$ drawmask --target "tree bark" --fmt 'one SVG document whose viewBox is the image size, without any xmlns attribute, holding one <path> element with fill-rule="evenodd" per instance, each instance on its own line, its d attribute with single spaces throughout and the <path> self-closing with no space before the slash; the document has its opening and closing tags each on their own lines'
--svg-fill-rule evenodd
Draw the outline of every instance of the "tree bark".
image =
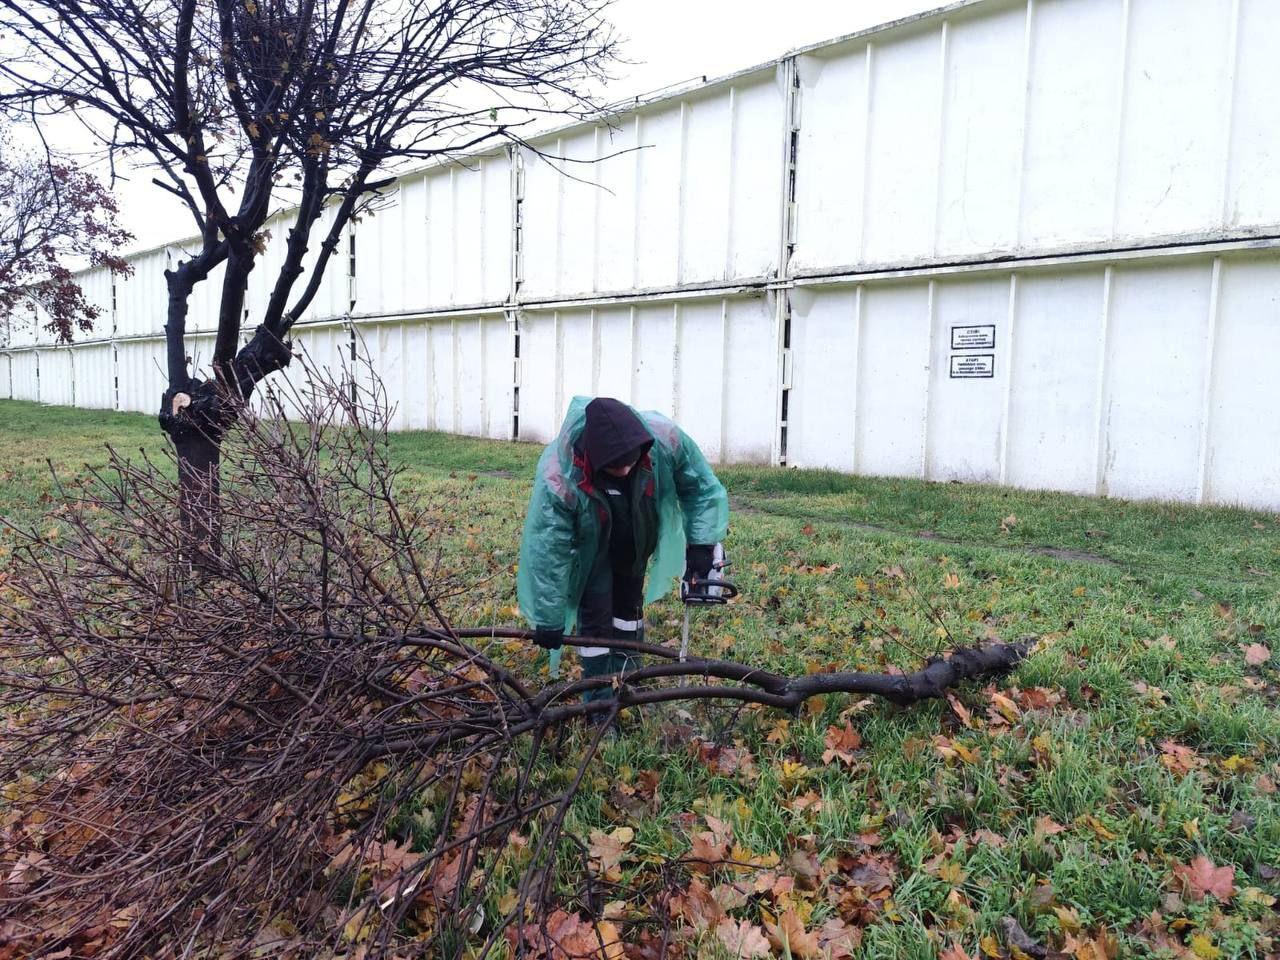
<svg viewBox="0 0 1280 960">
<path fill-rule="evenodd" d="M 179 507 L 186 555 L 179 559 L 195 568 L 208 571 L 216 567 L 221 554 L 220 458 L 222 437 L 210 435 L 198 430 L 187 429 L 173 436 L 178 461 Z"/>
</svg>

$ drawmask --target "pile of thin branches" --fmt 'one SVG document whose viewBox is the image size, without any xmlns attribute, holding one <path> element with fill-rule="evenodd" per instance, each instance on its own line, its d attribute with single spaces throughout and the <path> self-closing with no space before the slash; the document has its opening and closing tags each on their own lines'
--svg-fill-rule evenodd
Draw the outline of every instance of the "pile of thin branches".
<svg viewBox="0 0 1280 960">
<path fill-rule="evenodd" d="M 1018 644 L 955 651 L 906 676 L 831 673 L 792 678 L 725 661 L 678 658 L 664 646 L 635 644 L 657 661 L 626 676 L 537 686 L 486 654 L 482 637 L 527 637 L 522 631 L 454 630 L 441 607 L 462 585 L 442 555 L 439 505 L 397 499 L 381 392 L 316 380 L 287 400 L 268 394 L 224 443 L 221 491 L 200 500 L 220 516 L 195 526 L 217 532 L 217 541 L 193 546 L 182 522 L 173 462 L 111 452 L 109 466 L 65 494 L 53 529 L 25 534 L 0 594 L 0 956 L 431 956 L 485 955 L 500 943 L 529 957 L 619 956 L 602 923 L 557 940 L 567 913 L 597 905 L 583 848 L 564 833 L 565 817 L 593 759 L 603 726 L 591 728 L 568 776 L 547 757 L 577 720 L 634 705 L 707 698 L 793 709 L 812 695 L 842 691 L 879 694 L 902 704 L 941 694 L 958 680 L 1008 670 L 1026 650 Z M 494 851 L 516 852 L 517 896 L 494 915 L 486 889 Z M 583 703 L 581 693 L 602 682 L 618 685 L 618 698 Z M 579 877 L 588 887 L 566 893 L 565 876 Z M 585 869 L 565 871 L 577 850 Z"/>
</svg>

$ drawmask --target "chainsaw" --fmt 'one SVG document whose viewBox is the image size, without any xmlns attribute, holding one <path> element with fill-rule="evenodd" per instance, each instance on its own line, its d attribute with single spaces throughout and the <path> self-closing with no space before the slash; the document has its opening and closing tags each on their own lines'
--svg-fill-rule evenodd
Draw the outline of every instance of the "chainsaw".
<svg viewBox="0 0 1280 960">
<path fill-rule="evenodd" d="M 690 637 L 690 621 L 693 608 L 714 605 L 723 605 L 739 594 L 737 586 L 724 578 L 724 572 L 729 564 L 722 544 L 715 544 L 712 567 L 706 579 L 681 580 L 681 599 L 684 605 L 683 625 L 679 657 L 680 663 L 687 660 Z"/>
</svg>

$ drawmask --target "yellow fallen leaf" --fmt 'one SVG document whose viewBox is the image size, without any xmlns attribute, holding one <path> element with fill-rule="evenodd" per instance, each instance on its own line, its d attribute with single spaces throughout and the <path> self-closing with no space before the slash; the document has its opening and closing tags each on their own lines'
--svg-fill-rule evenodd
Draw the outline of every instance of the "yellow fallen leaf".
<svg viewBox="0 0 1280 960">
<path fill-rule="evenodd" d="M 1197 933 L 1192 935 L 1189 942 L 1193 953 L 1202 960 L 1218 960 L 1222 955 L 1221 950 L 1215 946 L 1207 935 L 1202 933 Z"/>
</svg>

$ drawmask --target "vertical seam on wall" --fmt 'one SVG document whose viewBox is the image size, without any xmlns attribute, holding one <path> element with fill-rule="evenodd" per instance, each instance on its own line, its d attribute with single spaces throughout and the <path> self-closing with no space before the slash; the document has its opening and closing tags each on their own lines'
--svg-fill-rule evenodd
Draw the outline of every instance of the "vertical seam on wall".
<svg viewBox="0 0 1280 960">
<path fill-rule="evenodd" d="M 554 401 L 555 405 L 552 422 L 549 427 L 553 435 L 557 425 L 564 417 L 564 363 L 563 324 L 560 310 L 555 310 L 552 314 L 553 332 L 552 341 L 555 349 L 554 372 Z"/>
<path fill-rule="evenodd" d="M 1107 385 L 1109 350 L 1114 279 L 1114 268 L 1109 266 L 1104 269 L 1101 326 L 1099 340 L 1098 372 L 1095 402 L 1095 472 L 1094 495 L 1106 496 L 1107 482 L 1106 446 L 1107 439 L 1106 405 L 1108 401 Z"/>
<path fill-rule="evenodd" d="M 477 162 L 477 169 L 476 174 L 479 180 L 479 211 L 478 216 L 479 232 L 479 281 L 477 293 L 480 300 L 487 299 L 486 279 L 489 275 L 486 267 L 488 258 L 487 251 L 488 193 L 486 186 L 486 175 L 487 165 L 484 158 L 479 158 Z"/>
<path fill-rule="evenodd" d="M 950 20 L 944 19 L 941 24 L 940 39 L 937 115 L 937 143 L 935 173 L 935 201 L 933 206 L 932 245 L 932 253 L 936 256 L 941 245 L 940 240 L 943 218 L 941 209 L 943 201 L 943 167 L 946 144 L 947 112 L 947 88 L 949 60 L 949 44 Z"/>
<path fill-rule="evenodd" d="M 555 230 L 553 240 L 553 269 L 552 273 L 554 289 L 562 289 L 563 249 L 564 201 L 565 185 L 568 179 L 563 169 L 564 161 L 563 137 L 558 137 L 555 142 L 556 157 L 560 165 L 551 167 L 557 174 L 556 183 Z"/>
<path fill-rule="evenodd" d="M 593 307 L 589 310 L 590 330 L 591 370 L 591 392 L 593 396 L 599 396 L 599 389 L 601 358 L 601 341 L 600 326 L 597 308 Z"/>
<path fill-rule="evenodd" d="M 634 405 L 636 401 L 636 388 L 638 380 L 638 326 L 636 316 L 636 307 L 633 303 L 629 308 L 629 315 L 628 319 L 630 376 L 628 387 L 628 402 Z"/>
<path fill-rule="evenodd" d="M 929 459 L 930 451 L 929 436 L 932 419 L 932 405 L 935 393 L 932 386 L 934 375 L 933 351 L 935 347 L 935 340 L 937 281 L 929 280 L 927 291 L 927 314 L 925 383 L 924 412 L 921 440 L 921 474 L 926 480 L 932 476 Z"/>
<path fill-rule="evenodd" d="M 602 176 L 601 143 L 602 127 L 597 124 L 593 130 L 593 151 L 594 157 L 593 172 L 592 256 L 591 289 L 593 293 L 599 291 L 600 249 L 600 230 L 601 220 L 600 211 L 602 188 L 601 182 Z"/>
<path fill-rule="evenodd" d="M 1114 154 L 1112 190 L 1112 211 L 1110 236 L 1113 241 L 1118 234 L 1123 151 L 1130 52 L 1131 0 L 1122 0 L 1121 38 L 1116 102 L 1117 118 L 1117 126 Z"/>
<path fill-rule="evenodd" d="M 436 374 L 435 357 L 436 351 L 434 339 L 436 325 L 429 320 L 423 326 L 426 380 L 427 430 L 439 431 L 438 417 L 436 412 L 438 396 L 438 386 Z"/>
<path fill-rule="evenodd" d="M 1014 360 L 1018 288 L 1018 273 L 1010 273 L 1010 282 L 1006 325 L 1005 348 L 1006 359 L 1002 405 L 999 463 L 999 482 L 1002 486 L 1007 483 L 1008 454 L 1010 431 L 1010 418 L 1013 383 L 1016 367 Z M 998 350 L 993 350 L 994 354 L 998 355 Z"/>
<path fill-rule="evenodd" d="M 1221 282 L 1224 262 L 1220 256 L 1213 259 L 1210 301 L 1206 333 L 1204 379 L 1202 389 L 1196 503 L 1203 504 L 1209 492 L 1208 479 L 1211 446 L 1212 404 L 1218 330 L 1221 312 Z"/>
<path fill-rule="evenodd" d="M 456 434 L 460 433 L 461 385 L 461 356 L 459 331 L 458 327 L 460 320 L 454 317 L 450 322 L 451 326 L 451 342 L 452 364 L 451 374 L 452 384 L 451 398 L 452 412 L 452 423 L 451 432 Z"/>
<path fill-rule="evenodd" d="M 729 89 L 729 101 L 728 105 L 729 119 L 727 187 L 726 199 L 725 278 L 733 277 L 734 247 L 734 200 L 737 173 L 736 156 L 738 128 L 737 118 L 736 87 L 732 85 Z"/>
<path fill-rule="evenodd" d="M 865 50 L 865 108 L 863 130 L 863 148 L 862 193 L 860 203 L 860 219 L 856 262 L 863 262 L 866 257 L 866 247 L 869 201 L 872 169 L 870 148 L 873 124 L 872 120 L 874 104 L 874 63 L 875 43 L 868 40 Z"/>
<path fill-rule="evenodd" d="M 858 284 L 855 289 L 853 344 L 853 355 L 851 359 L 851 368 L 854 378 L 852 419 L 851 470 L 856 473 L 860 462 L 859 445 L 862 378 L 862 343 L 864 300 L 865 285 Z"/>
<path fill-rule="evenodd" d="M 720 436 L 718 458 L 719 462 L 727 462 L 727 446 L 730 388 L 730 381 L 728 376 L 730 327 L 729 320 L 729 301 L 725 297 L 721 302 L 721 336 L 720 411 Z"/>
<path fill-rule="evenodd" d="M 488 386 L 488 363 L 485 330 L 485 316 L 481 314 L 475 318 L 477 330 L 479 357 L 479 376 L 478 380 L 479 396 L 479 414 L 478 431 L 480 436 L 489 437 L 488 406 L 487 400 Z"/>
<path fill-rule="evenodd" d="M 635 138 L 632 209 L 631 289 L 636 289 L 639 285 L 639 254 L 641 227 L 640 204 L 642 175 L 641 164 L 643 155 L 642 142 L 642 115 L 637 111 L 634 117 L 634 128 Z"/>
<path fill-rule="evenodd" d="M 1018 180 L 1015 207 L 1014 237 L 1015 247 L 1020 247 L 1024 236 L 1023 214 L 1025 202 L 1026 172 L 1030 122 L 1032 77 L 1034 42 L 1034 22 L 1035 0 L 1027 0 L 1025 24 L 1023 67 L 1023 105 L 1018 149 L 1019 153 L 1017 174 Z"/>
<path fill-rule="evenodd" d="M 676 265 L 675 276 L 677 285 L 683 284 L 685 276 L 685 252 L 687 207 L 686 198 L 686 190 L 688 151 L 688 119 L 689 109 L 687 101 L 682 99 L 680 103 L 680 134 L 678 156 L 677 210 L 676 223 Z"/>
<path fill-rule="evenodd" d="M 456 165 L 451 165 L 449 171 L 450 205 L 450 224 L 452 237 L 456 238 L 458 229 L 458 198 L 457 169 Z M 456 241 L 449 243 L 450 269 L 449 281 L 450 287 L 449 300 L 456 303 L 459 288 L 458 275 L 458 260 L 457 253 L 458 245 Z"/>
<path fill-rule="evenodd" d="M 679 421 L 683 415 L 681 410 L 682 398 L 680 368 L 683 328 L 681 306 L 680 301 L 674 301 L 672 307 L 672 341 L 673 345 L 672 364 L 672 390 L 671 407 L 673 419 Z"/>
<path fill-rule="evenodd" d="M 1240 44 L 1241 0 L 1233 0 L 1231 19 L 1228 35 L 1227 66 L 1227 104 L 1223 114 L 1223 128 L 1220 134 L 1223 153 L 1222 161 L 1221 226 L 1225 231 L 1231 222 L 1231 165 L 1233 157 L 1233 136 L 1237 103 Z"/>
</svg>

